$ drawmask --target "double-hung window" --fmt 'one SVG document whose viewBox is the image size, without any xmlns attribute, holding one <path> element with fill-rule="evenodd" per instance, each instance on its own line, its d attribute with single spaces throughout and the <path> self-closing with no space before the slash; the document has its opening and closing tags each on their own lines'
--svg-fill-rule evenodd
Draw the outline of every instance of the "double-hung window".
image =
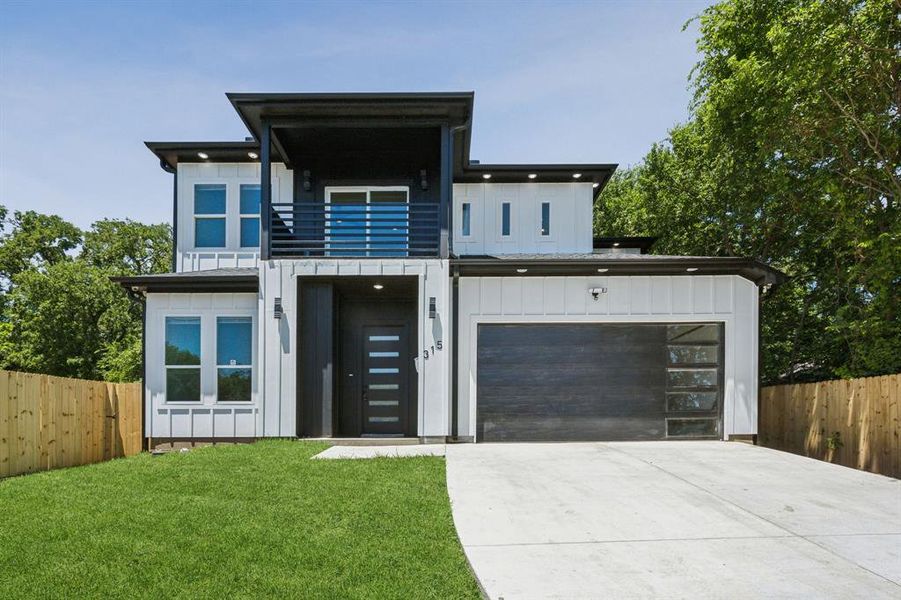
<svg viewBox="0 0 901 600">
<path fill-rule="evenodd" d="M 326 190 L 327 203 L 326 212 L 326 246 L 330 256 L 406 256 L 409 246 L 409 192 L 407 187 L 361 187 L 357 188 L 332 188 Z"/>
<path fill-rule="evenodd" d="M 260 247 L 260 190 L 261 188 L 259 184 L 242 184 L 240 187 L 240 196 L 239 200 L 240 210 L 240 246 L 244 248 Z"/>
<path fill-rule="evenodd" d="M 248 316 L 219 316 L 216 322 L 217 374 L 217 401 L 222 402 L 250 402 L 252 398 L 252 361 L 253 333 L 252 318 Z"/>
<path fill-rule="evenodd" d="M 226 246 L 226 184 L 195 184 L 194 189 L 194 229 L 195 247 L 202 248 L 222 248 Z"/>
<path fill-rule="evenodd" d="M 201 317 L 166 317 L 165 324 L 166 399 L 170 402 L 199 402 L 201 398 Z"/>
</svg>

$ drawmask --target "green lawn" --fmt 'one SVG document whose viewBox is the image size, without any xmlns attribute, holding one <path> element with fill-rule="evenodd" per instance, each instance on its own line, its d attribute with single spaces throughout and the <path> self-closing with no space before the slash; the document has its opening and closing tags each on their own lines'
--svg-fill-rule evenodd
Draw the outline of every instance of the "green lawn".
<svg viewBox="0 0 901 600">
<path fill-rule="evenodd" d="M 146 454 L 99 464 L 0 480 L 0 595 L 4 598 L 32 597 L 161 598 L 177 597 L 406 598 L 479 598 L 479 593 L 455 534 L 445 484 L 444 459 L 433 457 L 362 460 L 309 460 L 325 445 L 288 441 L 263 441 L 252 445 L 220 446 L 154 457 Z"/>
</svg>

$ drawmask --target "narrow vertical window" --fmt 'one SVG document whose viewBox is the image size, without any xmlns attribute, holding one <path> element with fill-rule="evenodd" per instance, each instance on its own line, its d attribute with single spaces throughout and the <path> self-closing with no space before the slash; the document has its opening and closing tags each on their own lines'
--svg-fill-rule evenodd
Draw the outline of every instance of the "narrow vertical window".
<svg viewBox="0 0 901 600">
<path fill-rule="evenodd" d="M 501 236 L 509 236 L 511 228 L 511 204 L 507 202 L 502 203 Z"/>
<path fill-rule="evenodd" d="M 249 402 L 252 398 L 252 347 L 252 317 L 218 317 L 216 333 L 217 359 L 217 400 L 221 402 Z"/>
<path fill-rule="evenodd" d="M 194 224 L 195 246 L 201 248 L 220 248 L 226 246 L 226 184 L 196 184 L 194 188 Z"/>
<path fill-rule="evenodd" d="M 252 248 L 259 247 L 260 241 L 260 192 L 261 188 L 259 184 L 242 184 L 240 187 L 240 196 L 239 200 L 240 210 L 240 244 L 242 248 Z"/>
<path fill-rule="evenodd" d="M 172 402 L 199 402 L 201 398 L 200 389 L 200 317 L 166 317 L 165 323 L 166 400 Z"/>
<path fill-rule="evenodd" d="M 550 236 L 550 202 L 542 202 L 541 207 L 541 236 Z"/>
<path fill-rule="evenodd" d="M 471 203 L 462 203 L 462 236 L 467 237 L 471 235 Z"/>
</svg>

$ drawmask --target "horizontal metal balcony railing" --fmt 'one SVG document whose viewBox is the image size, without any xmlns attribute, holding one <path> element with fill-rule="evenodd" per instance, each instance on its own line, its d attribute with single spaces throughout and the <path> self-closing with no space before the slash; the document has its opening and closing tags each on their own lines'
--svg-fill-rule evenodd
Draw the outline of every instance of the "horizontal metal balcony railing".
<svg viewBox="0 0 901 600">
<path fill-rule="evenodd" d="M 274 258 L 305 256 L 357 257 L 430 257 L 439 255 L 440 227 L 440 206 L 436 204 L 384 203 L 273 203 L 270 228 L 270 256 Z"/>
</svg>

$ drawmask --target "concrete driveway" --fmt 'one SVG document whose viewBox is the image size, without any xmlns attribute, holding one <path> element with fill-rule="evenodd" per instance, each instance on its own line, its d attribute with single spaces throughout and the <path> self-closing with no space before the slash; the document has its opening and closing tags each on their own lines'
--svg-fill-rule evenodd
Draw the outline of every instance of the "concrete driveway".
<svg viewBox="0 0 901 600">
<path fill-rule="evenodd" d="M 452 445 L 447 447 L 448 487 L 456 526 L 467 556 L 486 593 L 492 598 L 887 598 L 901 598 L 901 481 L 746 444 L 717 442 L 642 442 L 630 443 Z"/>
</svg>

